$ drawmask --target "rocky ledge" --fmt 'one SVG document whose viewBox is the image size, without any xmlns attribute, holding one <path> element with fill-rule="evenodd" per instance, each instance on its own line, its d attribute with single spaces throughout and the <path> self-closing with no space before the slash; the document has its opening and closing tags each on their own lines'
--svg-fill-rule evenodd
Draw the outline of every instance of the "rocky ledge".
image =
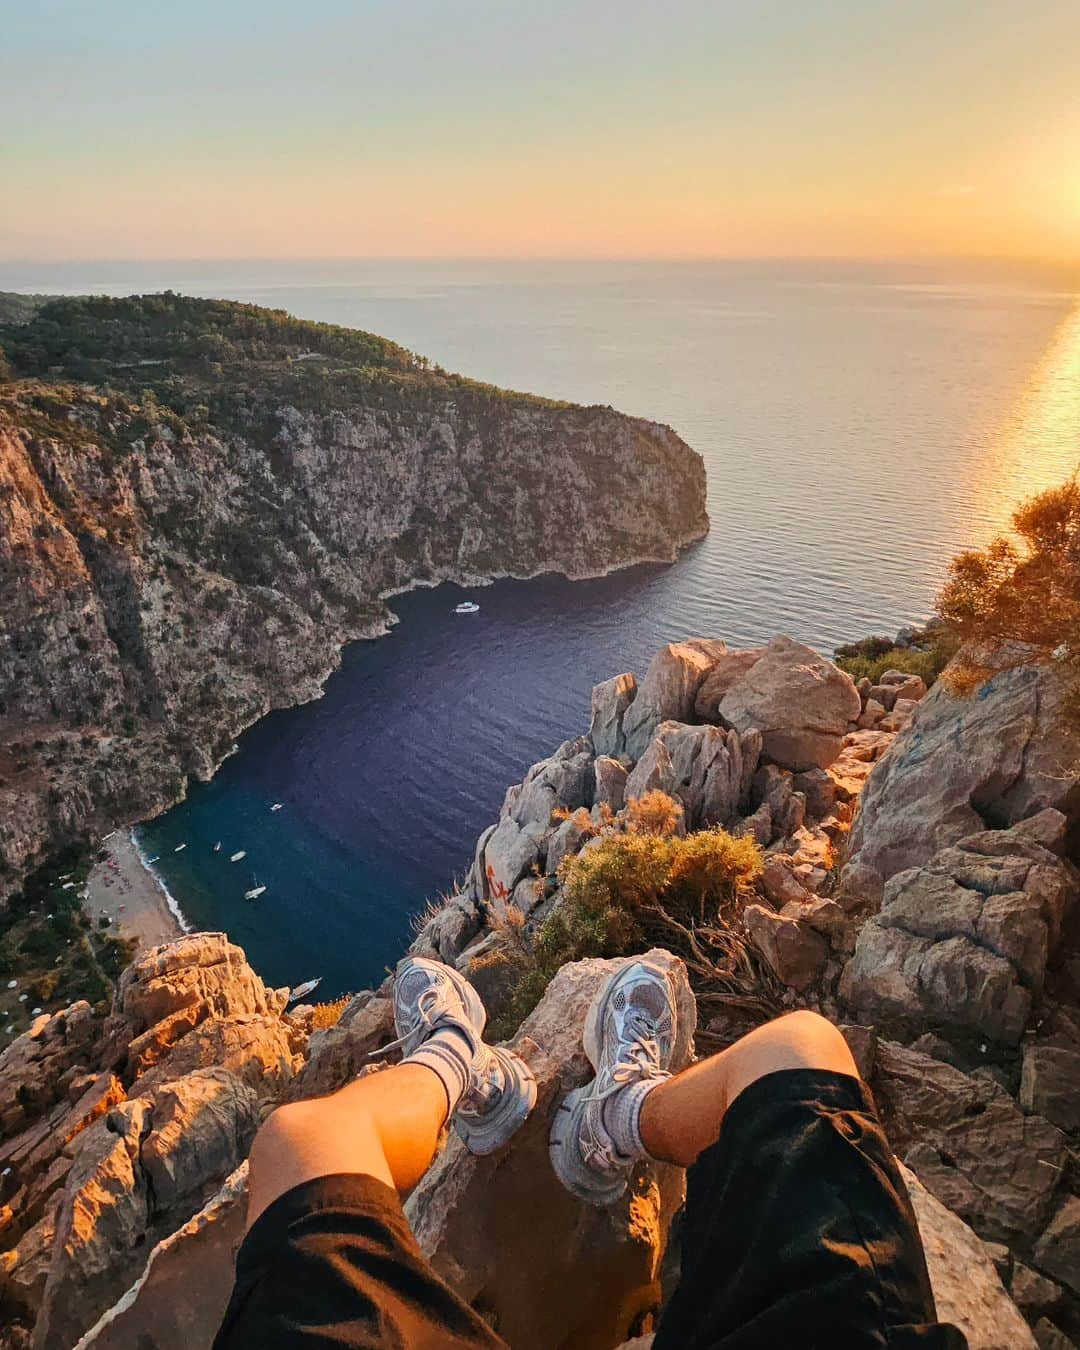
<svg viewBox="0 0 1080 1350">
<path fill-rule="evenodd" d="M 583 408 L 498 390 L 448 374 L 385 340 L 246 306 L 163 297 L 52 302 L 27 323 L 0 331 L 0 463 L 0 897 L 31 866 L 62 844 L 156 813 L 182 794 L 187 775 L 209 776 L 239 731 L 272 708 L 316 697 L 346 640 L 381 633 L 391 618 L 382 598 L 412 585 L 558 572 L 580 578 L 641 561 L 668 561 L 708 529 L 703 461 L 669 428 L 599 407 Z"/>
<path fill-rule="evenodd" d="M 663 829 L 689 841 L 718 825 L 761 846 L 761 870 L 719 914 L 708 913 L 655 958 L 674 966 L 687 1026 L 703 1054 L 783 1007 L 813 1006 L 840 1021 L 906 1170 L 941 1315 L 961 1325 L 973 1350 L 1068 1349 L 1080 1331 L 1080 985 L 1076 853 L 1080 744 L 1065 718 L 1047 720 L 1063 694 L 1054 670 L 1036 665 L 995 678 L 972 700 L 893 672 L 862 688 L 812 650 L 783 638 L 741 653 L 716 640 L 690 640 L 661 650 L 641 682 L 625 673 L 595 688 L 590 732 L 566 743 L 508 791 L 500 819 L 481 835 L 467 883 L 421 929 L 413 949 L 455 963 L 474 978 L 493 1017 L 506 1019 L 514 963 L 569 904 L 566 862 L 641 824 L 642 802 L 667 800 Z M 388 986 L 356 995 L 335 1024 L 316 1030 L 317 1010 L 284 1008 L 222 935 L 200 934 L 145 954 L 124 974 L 107 1020 L 81 1005 L 39 1020 L 0 1057 L 4 1240 L 2 1299 L 8 1346 L 208 1348 L 230 1286 L 230 1261 L 242 1229 L 246 1152 L 259 1118 L 277 1101 L 321 1094 L 372 1068 L 369 1054 L 393 1038 Z M 591 994 L 621 956 L 564 964 L 511 1037 L 538 1074 L 536 1115 L 502 1154 L 475 1160 L 452 1139 L 409 1202 L 409 1218 L 435 1266 L 519 1348 L 544 1350 L 567 1344 L 605 1350 L 647 1333 L 678 1265 L 668 1232 L 683 1195 L 676 1168 L 641 1168 L 624 1202 L 603 1213 L 577 1205 L 552 1179 L 543 1144 L 553 1104 L 587 1074 L 580 1029 Z M 732 964 L 720 974 L 701 954 L 720 931 Z M 521 1211 L 544 1218 L 523 1227 L 505 1220 Z"/>
</svg>

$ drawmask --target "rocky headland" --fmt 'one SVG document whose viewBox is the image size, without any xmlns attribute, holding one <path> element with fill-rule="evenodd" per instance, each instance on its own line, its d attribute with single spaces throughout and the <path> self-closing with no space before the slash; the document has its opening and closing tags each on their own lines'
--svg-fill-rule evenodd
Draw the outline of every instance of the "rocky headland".
<svg viewBox="0 0 1080 1350">
<path fill-rule="evenodd" d="M 642 679 L 624 672 L 593 690 L 591 723 L 509 789 L 499 818 L 479 836 L 469 877 L 419 928 L 413 950 L 457 964 L 480 988 L 495 1025 L 535 1067 L 539 1090 L 536 1114 L 501 1154 L 477 1160 L 453 1137 L 407 1204 L 419 1240 L 439 1270 L 516 1346 L 610 1349 L 647 1333 L 677 1270 L 677 1243 L 666 1240 L 684 1185 L 677 1168 L 641 1168 L 626 1198 L 607 1212 L 579 1206 L 553 1180 L 543 1143 L 558 1098 L 588 1074 L 579 1036 L 590 996 L 613 963 L 643 949 L 676 966 L 689 1037 L 680 1060 L 724 1046 L 750 1026 L 789 1007 L 816 1007 L 842 1024 L 908 1178 L 941 1315 L 964 1328 L 973 1350 L 1069 1349 L 1080 1330 L 1080 958 L 1078 948 L 1080 745 L 1061 672 L 1037 660 L 999 672 L 968 697 L 898 667 L 859 682 L 809 648 L 781 637 L 756 650 L 732 651 L 719 639 L 692 639 L 660 650 Z M 360 993 L 343 1009 L 287 1008 L 285 991 L 269 991 L 223 934 L 196 934 L 140 955 L 120 978 L 107 1018 L 82 1003 L 40 1018 L 0 1058 L 3 1259 L 1 1293 L 8 1347 L 208 1347 L 227 1295 L 243 1214 L 246 1155 L 259 1120 L 278 1101 L 321 1094 L 372 1068 L 369 1054 L 393 1037 L 388 986 Z M 615 862 L 629 846 L 697 868 L 689 909 L 671 878 L 658 905 L 636 895 L 633 926 L 580 923 L 599 858 Z"/>
<path fill-rule="evenodd" d="M 240 731 L 271 708 L 316 698 L 345 641 L 381 633 L 392 619 L 384 598 L 410 586 L 555 572 L 582 578 L 640 561 L 668 561 L 708 529 L 703 461 L 668 428 L 601 407 L 583 408 L 496 389 L 445 372 L 384 339 L 248 306 L 165 295 L 127 299 L 26 300 L 0 329 L 0 898 L 57 848 L 158 812 L 181 796 L 188 776 L 208 777 Z"/>
</svg>

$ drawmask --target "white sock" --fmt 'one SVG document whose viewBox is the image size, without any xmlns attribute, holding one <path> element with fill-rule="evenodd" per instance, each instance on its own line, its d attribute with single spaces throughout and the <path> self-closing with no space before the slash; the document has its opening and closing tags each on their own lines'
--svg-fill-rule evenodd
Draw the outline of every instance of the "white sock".
<svg viewBox="0 0 1080 1350">
<path fill-rule="evenodd" d="M 446 1092 L 448 1104 L 448 1115 L 452 1115 L 469 1085 L 472 1067 L 477 1049 L 464 1031 L 454 1026 L 446 1026 L 436 1031 L 415 1051 L 401 1063 L 420 1064 L 429 1069 L 440 1079 Z"/>
<path fill-rule="evenodd" d="M 602 1122 L 618 1153 L 626 1158 L 636 1160 L 647 1159 L 651 1157 L 641 1138 L 640 1127 L 641 1112 L 645 1099 L 652 1090 L 671 1077 L 666 1074 L 662 1077 L 655 1077 L 630 1083 L 602 1102 Z"/>
</svg>

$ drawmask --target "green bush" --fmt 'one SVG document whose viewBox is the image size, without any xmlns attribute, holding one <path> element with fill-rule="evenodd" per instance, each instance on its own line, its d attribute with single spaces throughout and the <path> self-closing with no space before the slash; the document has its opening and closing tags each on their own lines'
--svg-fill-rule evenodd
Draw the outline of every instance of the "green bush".
<svg viewBox="0 0 1080 1350">
<path fill-rule="evenodd" d="M 959 643 L 952 631 L 944 628 L 934 628 L 915 635 L 913 646 L 897 647 L 890 638 L 875 636 L 836 648 L 834 656 L 836 665 L 847 672 L 857 682 L 865 677 L 876 685 L 884 673 L 890 670 L 897 670 L 922 677 L 929 688 L 956 653 Z"/>
<path fill-rule="evenodd" d="M 681 837 L 643 832 L 607 832 L 559 866 L 562 901 L 529 943 L 517 922 L 504 927 L 510 939 L 492 961 L 516 966 L 508 1008 L 494 1023 L 496 1036 L 508 1036 L 538 1003 L 551 979 L 564 964 L 589 957 L 615 957 L 646 949 L 655 940 L 663 941 L 671 920 L 682 925 L 731 920 L 739 900 L 762 872 L 762 850 L 751 837 L 736 839 L 719 827 Z"/>
</svg>

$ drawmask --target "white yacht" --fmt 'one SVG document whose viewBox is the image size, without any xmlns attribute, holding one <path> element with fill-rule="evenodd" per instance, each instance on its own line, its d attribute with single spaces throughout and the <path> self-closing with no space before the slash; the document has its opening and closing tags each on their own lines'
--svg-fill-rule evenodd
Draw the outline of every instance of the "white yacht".
<svg viewBox="0 0 1080 1350">
<path fill-rule="evenodd" d="M 457 605 L 454 612 L 458 614 L 469 614 L 478 612 L 480 607 L 477 603 L 470 601 L 466 601 Z"/>
<path fill-rule="evenodd" d="M 231 863 L 235 863 L 241 860 L 246 856 L 246 850 L 242 850 L 231 855 L 230 860 Z"/>
<path fill-rule="evenodd" d="M 311 993 L 321 982 L 321 977 L 318 977 L 304 982 L 293 988 L 290 993 L 288 1001 L 291 1003 Z"/>
</svg>

